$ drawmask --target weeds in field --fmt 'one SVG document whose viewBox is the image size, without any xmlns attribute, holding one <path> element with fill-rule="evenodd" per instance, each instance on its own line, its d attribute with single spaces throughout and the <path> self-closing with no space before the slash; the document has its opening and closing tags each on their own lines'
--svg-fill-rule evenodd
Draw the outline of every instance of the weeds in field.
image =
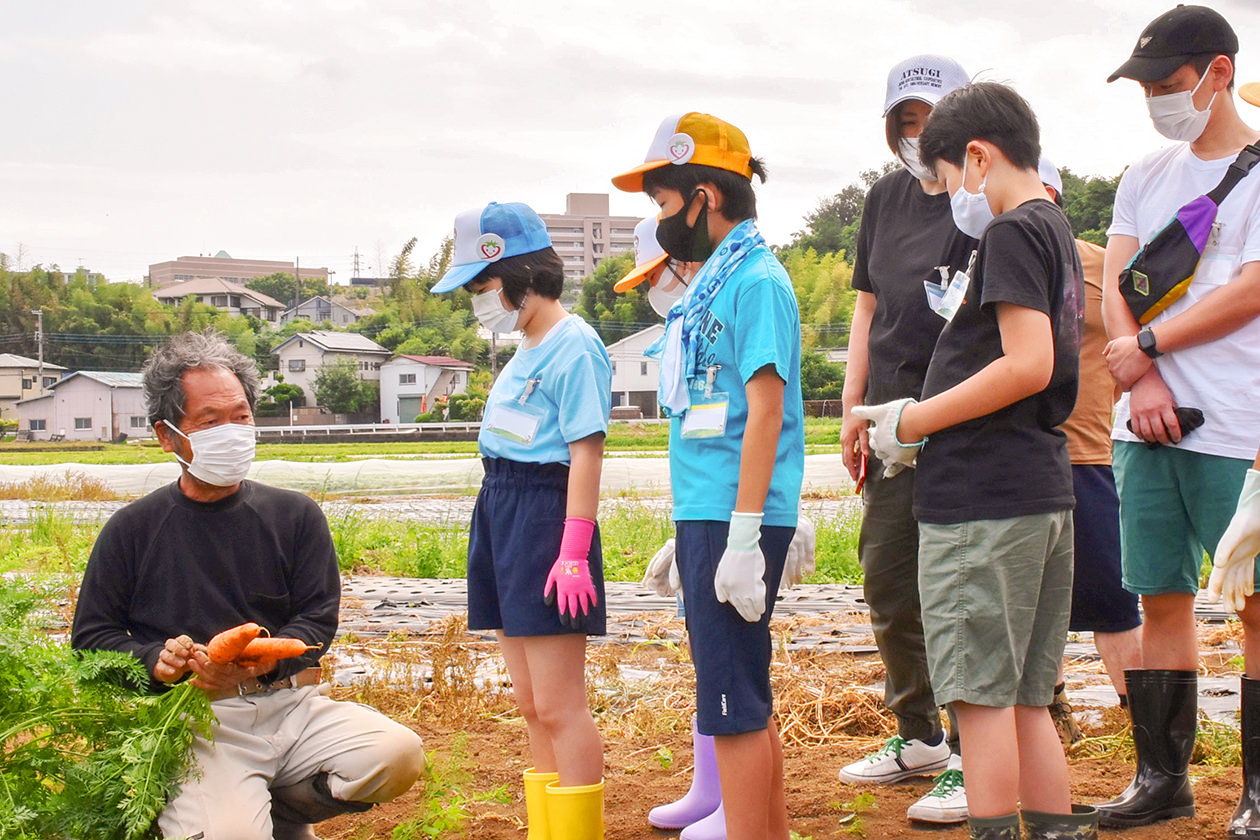
<svg viewBox="0 0 1260 840">
<path fill-rule="evenodd" d="M 121 500 L 123 496 L 112 490 L 106 482 L 89 476 L 82 472 L 70 472 L 63 475 L 40 474 L 24 481 L 8 482 L 0 482 L 0 500 L 29 499 L 43 502 L 64 501 L 110 501 Z"/>
<path fill-rule="evenodd" d="M 432 750 L 426 754 L 426 769 L 423 777 L 424 787 L 420 798 L 422 811 L 417 818 L 403 822 L 395 827 L 391 835 L 392 840 L 419 840 L 423 838 L 443 837 L 463 832 L 466 821 L 470 815 L 467 809 L 468 796 L 463 789 L 472 781 L 471 768 L 466 756 L 467 734 L 461 732 L 452 737 L 449 756 L 439 757 Z"/>
<path fill-rule="evenodd" d="M 1197 724 L 1195 744 L 1191 759 L 1193 764 L 1216 768 L 1235 767 L 1241 765 L 1241 741 L 1239 729 L 1227 723 L 1214 720 L 1200 712 Z M 1095 759 L 1111 759 L 1128 762 L 1136 760 L 1131 728 L 1127 723 L 1127 716 L 1120 715 L 1126 724 L 1115 730 L 1079 741 L 1069 749 L 1069 755 L 1076 758 Z M 1107 725 L 1106 714 L 1103 726 Z"/>
<path fill-rule="evenodd" d="M 41 507 L 32 511 L 30 524 L 0 528 L 0 572 L 20 571 L 25 572 L 81 574 L 84 568 L 99 529 L 100 524 L 86 525 L 77 524 L 68 517 L 51 508 Z"/>
</svg>

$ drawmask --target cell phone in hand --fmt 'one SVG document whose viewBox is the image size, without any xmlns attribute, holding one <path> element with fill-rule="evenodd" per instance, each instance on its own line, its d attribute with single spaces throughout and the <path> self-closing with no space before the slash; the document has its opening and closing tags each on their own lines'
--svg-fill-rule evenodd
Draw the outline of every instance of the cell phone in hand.
<svg viewBox="0 0 1260 840">
<path fill-rule="evenodd" d="M 1182 438 L 1186 436 L 1204 424 L 1205 420 L 1203 412 L 1196 408 L 1179 406 L 1173 410 L 1179 425 Z M 1144 441 L 1150 450 L 1164 445 L 1157 441 Z M 1132 433 L 1136 434 L 1133 429 L 1131 419 L 1126 421 L 1126 428 Z"/>
</svg>

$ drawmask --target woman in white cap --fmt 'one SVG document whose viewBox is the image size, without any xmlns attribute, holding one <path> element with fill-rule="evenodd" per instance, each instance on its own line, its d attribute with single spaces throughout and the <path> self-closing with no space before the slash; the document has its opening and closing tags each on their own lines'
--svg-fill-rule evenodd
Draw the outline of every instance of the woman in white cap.
<svg viewBox="0 0 1260 840">
<path fill-rule="evenodd" d="M 867 421 L 854 417 L 853 408 L 907 397 L 920 398 L 928 363 L 945 319 L 936 313 L 942 291 L 957 270 L 965 269 L 976 242 L 956 229 L 945 185 L 920 163 L 917 142 L 934 105 L 947 94 L 970 82 L 959 63 L 939 55 L 918 55 L 896 64 L 889 73 L 884 110 L 886 141 L 902 167 L 878 179 L 867 194 L 858 236 L 852 288 L 857 289 L 843 397 L 842 457 L 864 498 L 859 554 L 875 638 L 886 668 L 885 703 L 898 720 L 898 731 L 880 750 L 840 770 L 841 779 L 852 784 L 883 784 L 942 771 L 931 791 L 907 809 L 909 819 L 937 823 L 962 822 L 968 816 L 956 730 L 947 739 L 929 681 L 917 581 L 918 526 L 912 512 L 914 477 L 908 470 L 889 477 L 867 446 Z"/>
<path fill-rule="evenodd" d="M 611 403 L 611 365 L 606 349 L 592 328 L 560 305 L 564 269 L 541 219 L 526 204 L 491 204 L 460 214 L 455 220 L 454 265 L 431 289 L 437 294 L 465 287 L 473 294 L 472 309 L 482 326 L 496 333 L 522 331 L 524 339 L 490 390 L 477 442 L 486 471 L 473 514 L 468 551 L 468 628 L 496 631 L 528 733 L 533 767 L 524 772 L 529 840 L 600 840 L 603 836 L 603 746 L 588 706 L 584 672 L 586 636 L 605 633 L 602 561 L 596 519 L 603 451 Z"/>
</svg>

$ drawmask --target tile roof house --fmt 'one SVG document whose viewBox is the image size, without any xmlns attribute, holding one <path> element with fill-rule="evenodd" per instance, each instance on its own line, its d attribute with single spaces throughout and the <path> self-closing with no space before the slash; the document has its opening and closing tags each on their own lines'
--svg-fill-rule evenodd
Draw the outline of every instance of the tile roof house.
<svg viewBox="0 0 1260 840">
<path fill-rule="evenodd" d="M 381 418 L 384 423 L 410 423 L 420 414 L 429 411 L 438 398 L 466 392 L 474 365 L 448 356 L 404 355 L 395 356 L 381 366 Z"/>
<path fill-rule="evenodd" d="M 284 304 L 265 294 L 249 289 L 245 286 L 218 278 L 196 278 L 155 290 L 152 295 L 160 302 L 171 305 L 177 305 L 186 297 L 195 296 L 199 301 L 216 307 L 232 315 L 248 315 L 269 323 L 276 323 L 286 308 Z"/>
<path fill-rule="evenodd" d="M 325 330 L 316 330 L 310 332 L 294 334 L 271 351 L 279 360 L 278 374 L 283 375 L 285 383 L 297 385 L 303 389 L 309 406 L 315 406 L 314 379 L 320 368 L 346 358 L 356 365 L 361 380 L 380 381 L 382 364 L 391 356 L 390 351 L 363 335 L 356 333 Z"/>
</svg>

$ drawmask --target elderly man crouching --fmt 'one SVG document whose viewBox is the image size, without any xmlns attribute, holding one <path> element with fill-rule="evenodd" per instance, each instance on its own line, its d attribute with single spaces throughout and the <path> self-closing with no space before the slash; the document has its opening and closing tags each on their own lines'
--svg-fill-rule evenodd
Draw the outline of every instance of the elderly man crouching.
<svg viewBox="0 0 1260 840">
<path fill-rule="evenodd" d="M 195 748 L 196 771 L 157 818 L 163 836 L 229 840 L 314 837 L 310 824 L 345 812 L 360 811 L 404 793 L 421 774 L 424 758 L 419 736 L 366 706 L 333 701 L 319 679 L 318 661 L 335 636 L 341 583 L 329 527 L 319 507 L 304 495 L 244 480 L 254 455 L 253 411 L 259 386 L 255 364 L 213 333 L 181 335 L 155 351 L 142 372 L 147 409 L 160 444 L 182 464 L 181 478 L 118 511 L 102 529 L 88 561 L 73 626 L 74 648 L 128 651 L 145 663 L 155 692 L 187 678 L 209 694 L 218 721 L 212 742 L 198 739 Z M 247 667 L 213 664 L 204 645 L 218 632 L 254 621 L 276 636 L 295 637 L 319 648 L 301 657 Z"/>
</svg>

